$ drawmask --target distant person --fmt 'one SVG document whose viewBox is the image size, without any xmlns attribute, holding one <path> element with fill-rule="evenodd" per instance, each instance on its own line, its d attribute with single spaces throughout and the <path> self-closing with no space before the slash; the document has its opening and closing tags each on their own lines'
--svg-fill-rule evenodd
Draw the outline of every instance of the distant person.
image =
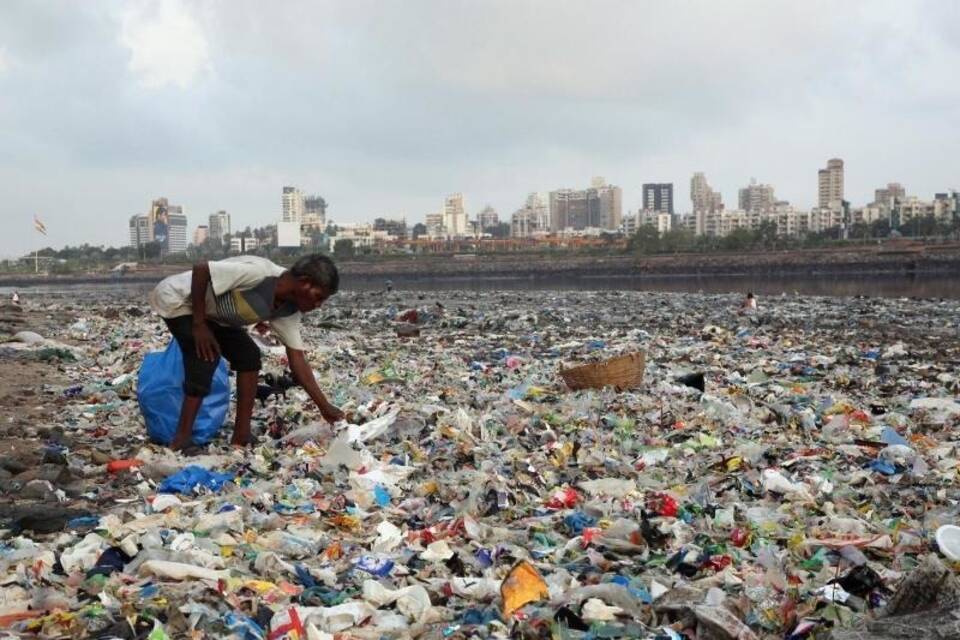
<svg viewBox="0 0 960 640">
<path fill-rule="evenodd" d="M 387 293 L 391 293 L 393 289 L 393 284 L 391 280 L 387 280 L 385 284 L 385 289 Z"/>
<path fill-rule="evenodd" d="M 758 308 L 757 304 L 757 300 L 752 292 L 748 292 L 745 298 L 742 303 L 740 308 L 741 312 L 745 313 L 756 312 Z"/>
<path fill-rule="evenodd" d="M 170 447 L 176 450 L 190 446 L 194 423 L 203 399 L 208 394 L 221 353 L 237 374 L 237 402 L 235 427 L 231 443 L 237 447 L 251 444 L 251 420 L 261 362 L 260 350 L 245 328 L 265 321 L 284 345 L 293 378 L 309 395 L 327 421 L 333 423 L 344 418 L 343 412 L 328 401 L 316 382 L 312 369 L 305 357 L 300 330 L 302 314 L 318 308 L 340 288 L 338 270 L 330 258 L 320 255 L 308 255 L 300 259 L 288 270 L 257 256 L 239 256 L 219 261 L 197 263 L 192 270 L 165 278 L 150 294 L 150 305 L 164 320 L 182 350 L 185 378 L 184 389 L 185 395 L 176 432 Z"/>
<path fill-rule="evenodd" d="M 13 306 L 19 307 L 21 306 L 21 302 L 19 293 L 15 290 L 12 294 L 11 301 Z"/>
</svg>

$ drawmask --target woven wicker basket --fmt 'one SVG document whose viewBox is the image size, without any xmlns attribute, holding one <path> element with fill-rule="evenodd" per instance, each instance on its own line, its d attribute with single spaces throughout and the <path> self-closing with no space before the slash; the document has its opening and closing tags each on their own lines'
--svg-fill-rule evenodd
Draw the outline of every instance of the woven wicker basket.
<svg viewBox="0 0 960 640">
<path fill-rule="evenodd" d="M 611 386 L 620 391 L 638 387 L 642 380 L 645 367 L 645 356 L 643 352 L 638 352 L 614 358 L 598 363 L 594 363 L 561 370 L 560 375 L 570 389 L 575 390 L 590 388 L 600 388 Z"/>
</svg>

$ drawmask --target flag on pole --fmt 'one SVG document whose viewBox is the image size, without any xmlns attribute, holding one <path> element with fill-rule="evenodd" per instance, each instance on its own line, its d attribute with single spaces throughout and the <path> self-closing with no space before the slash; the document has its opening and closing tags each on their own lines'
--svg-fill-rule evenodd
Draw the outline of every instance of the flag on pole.
<svg viewBox="0 0 960 640">
<path fill-rule="evenodd" d="M 34 225 L 36 230 L 42 234 L 46 236 L 47 235 L 47 231 L 45 226 L 39 219 L 35 214 L 34 216 Z"/>
</svg>

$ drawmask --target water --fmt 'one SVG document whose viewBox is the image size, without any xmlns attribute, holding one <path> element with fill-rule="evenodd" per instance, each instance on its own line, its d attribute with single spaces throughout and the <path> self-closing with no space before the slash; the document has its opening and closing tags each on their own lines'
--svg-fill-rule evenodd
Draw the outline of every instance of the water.
<svg viewBox="0 0 960 640">
<path fill-rule="evenodd" d="M 801 276 L 764 276 L 749 275 L 637 277 L 633 276 L 559 277 L 469 277 L 392 279 L 394 290 L 440 291 L 539 290 L 618 290 L 723 293 L 743 293 L 751 291 L 759 295 L 797 294 L 812 296 L 840 296 L 905 297 L 960 299 L 960 278 L 954 275 L 921 273 L 913 276 L 897 275 L 836 275 L 819 277 Z M 145 306 L 147 293 L 153 287 L 152 283 L 111 282 L 99 283 L 42 285 L 16 288 L 26 299 L 40 296 L 56 298 L 73 298 L 79 302 L 89 295 L 104 294 L 143 299 Z M 385 279 L 343 276 L 342 290 L 383 290 Z M 14 287 L 0 287 L 0 297 L 7 299 Z"/>
</svg>

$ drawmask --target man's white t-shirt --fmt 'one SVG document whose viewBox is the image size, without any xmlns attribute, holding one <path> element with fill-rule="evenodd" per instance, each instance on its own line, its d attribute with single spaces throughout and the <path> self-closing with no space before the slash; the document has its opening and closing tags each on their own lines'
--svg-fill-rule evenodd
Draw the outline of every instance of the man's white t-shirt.
<svg viewBox="0 0 960 640">
<path fill-rule="evenodd" d="M 208 263 L 211 281 L 206 294 L 206 317 L 212 321 L 228 326 L 244 326 L 267 322 L 283 344 L 289 348 L 297 350 L 304 350 L 300 329 L 302 315 L 294 305 L 286 305 L 279 309 L 273 309 L 273 293 L 278 277 L 284 273 L 285 269 L 264 258 L 253 256 L 239 256 Z M 163 318 L 174 318 L 192 314 L 191 297 L 192 271 L 186 271 L 166 278 L 157 285 L 149 296 L 151 308 Z"/>
</svg>

